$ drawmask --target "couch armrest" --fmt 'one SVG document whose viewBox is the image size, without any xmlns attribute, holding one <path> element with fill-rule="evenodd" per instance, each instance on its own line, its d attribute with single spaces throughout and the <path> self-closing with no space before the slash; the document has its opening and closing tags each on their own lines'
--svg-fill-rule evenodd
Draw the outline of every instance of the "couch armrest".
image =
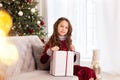
<svg viewBox="0 0 120 80">
<path fill-rule="evenodd" d="M 80 65 L 80 53 L 79 52 L 75 52 L 76 56 L 76 62 L 75 60 L 74 65 Z"/>
</svg>

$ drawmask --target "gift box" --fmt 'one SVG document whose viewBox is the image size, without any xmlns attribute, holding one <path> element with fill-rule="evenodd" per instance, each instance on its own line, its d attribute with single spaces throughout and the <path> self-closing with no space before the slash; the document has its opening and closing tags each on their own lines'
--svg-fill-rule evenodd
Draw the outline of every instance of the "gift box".
<svg viewBox="0 0 120 80">
<path fill-rule="evenodd" d="M 51 57 L 50 64 L 50 74 L 54 75 L 55 76 L 73 76 L 73 72 L 74 58 L 74 52 L 70 51 L 57 51 L 53 52 L 53 53 Z"/>
</svg>

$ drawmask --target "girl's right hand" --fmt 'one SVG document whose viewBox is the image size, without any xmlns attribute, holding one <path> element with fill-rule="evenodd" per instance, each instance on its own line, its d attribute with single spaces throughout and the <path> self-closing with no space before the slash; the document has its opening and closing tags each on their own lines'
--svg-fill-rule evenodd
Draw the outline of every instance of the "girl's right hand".
<svg viewBox="0 0 120 80">
<path fill-rule="evenodd" d="M 70 47 L 71 51 L 75 51 L 75 49 L 74 45 L 71 44 Z"/>
<path fill-rule="evenodd" d="M 58 51 L 60 48 L 57 46 L 55 46 L 50 49 L 53 51 Z"/>
</svg>

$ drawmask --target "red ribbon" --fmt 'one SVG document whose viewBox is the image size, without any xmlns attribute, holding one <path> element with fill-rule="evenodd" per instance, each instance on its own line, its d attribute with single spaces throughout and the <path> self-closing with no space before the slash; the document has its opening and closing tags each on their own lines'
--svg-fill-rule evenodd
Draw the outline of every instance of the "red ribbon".
<svg viewBox="0 0 120 80">
<path fill-rule="evenodd" d="M 66 61 L 65 72 L 65 77 L 67 75 L 67 71 L 68 61 L 68 52 L 67 50 L 66 57 Z"/>
</svg>

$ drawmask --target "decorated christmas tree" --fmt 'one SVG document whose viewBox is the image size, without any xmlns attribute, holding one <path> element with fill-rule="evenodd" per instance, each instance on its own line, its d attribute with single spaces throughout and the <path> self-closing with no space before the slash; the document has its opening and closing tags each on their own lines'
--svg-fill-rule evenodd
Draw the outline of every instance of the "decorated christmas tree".
<svg viewBox="0 0 120 80">
<path fill-rule="evenodd" d="M 10 33 L 11 34 L 13 35 L 14 32 L 14 35 L 22 36 L 23 35 L 38 35 L 40 39 L 44 40 L 46 33 L 45 26 L 46 28 L 44 20 L 45 19 L 41 16 L 39 16 L 39 11 L 38 13 L 37 6 L 38 2 L 37 2 L 33 0 L 0 0 L 0 7 L 2 7 L 8 11 L 12 17 L 13 19 L 13 25 L 11 30 Z"/>
</svg>

